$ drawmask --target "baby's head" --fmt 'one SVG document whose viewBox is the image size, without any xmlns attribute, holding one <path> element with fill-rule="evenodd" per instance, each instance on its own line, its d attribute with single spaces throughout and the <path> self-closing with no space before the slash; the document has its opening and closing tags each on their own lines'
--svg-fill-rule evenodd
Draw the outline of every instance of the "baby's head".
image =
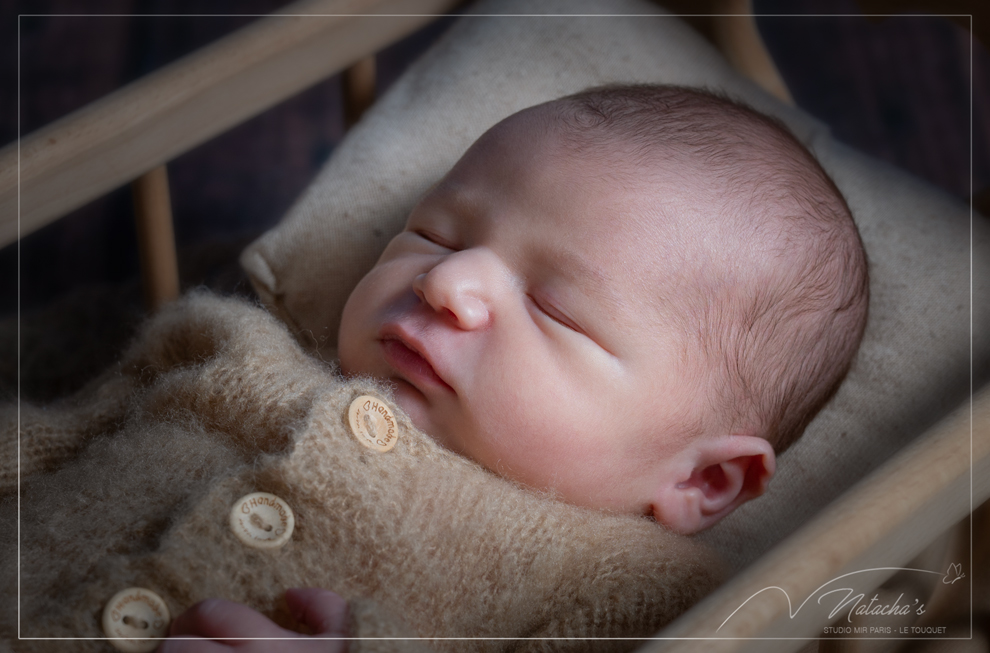
<svg viewBox="0 0 990 653">
<path fill-rule="evenodd" d="M 346 374 L 365 374 L 394 382 L 396 400 L 417 426 L 443 445 L 501 475 L 576 504 L 654 517 L 679 533 L 702 530 L 764 490 L 775 469 L 775 455 L 791 444 L 837 387 L 851 362 L 865 325 L 868 288 L 865 254 L 845 202 L 815 160 L 785 129 L 758 113 L 702 92 L 680 88 L 636 86 L 595 89 L 519 112 L 487 131 L 413 210 L 406 225 L 351 295 L 344 310 L 339 339 L 340 366 Z"/>
</svg>

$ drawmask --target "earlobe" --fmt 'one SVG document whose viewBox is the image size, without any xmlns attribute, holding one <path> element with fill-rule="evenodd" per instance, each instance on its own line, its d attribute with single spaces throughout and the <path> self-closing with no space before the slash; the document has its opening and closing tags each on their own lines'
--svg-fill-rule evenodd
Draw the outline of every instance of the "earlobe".
<svg viewBox="0 0 990 653">
<path fill-rule="evenodd" d="M 676 532 L 687 534 L 698 532 L 713 525 L 740 505 L 763 494 L 775 471 L 775 455 L 772 447 L 765 439 L 755 436 L 734 435 L 700 440 L 692 445 L 682 459 L 686 462 L 678 476 L 681 480 L 665 479 L 654 505 L 654 517 Z"/>
</svg>

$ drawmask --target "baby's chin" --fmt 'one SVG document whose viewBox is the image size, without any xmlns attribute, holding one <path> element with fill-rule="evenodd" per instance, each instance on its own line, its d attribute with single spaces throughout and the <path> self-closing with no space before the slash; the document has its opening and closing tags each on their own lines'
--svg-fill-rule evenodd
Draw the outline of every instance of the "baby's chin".
<svg viewBox="0 0 990 653">
<path fill-rule="evenodd" d="M 431 418 L 427 401 L 423 394 L 411 384 L 400 378 L 389 378 L 395 389 L 394 392 L 395 402 L 409 417 L 415 426 L 432 437 L 436 429 Z"/>
<path fill-rule="evenodd" d="M 395 378 L 388 379 L 394 386 L 394 396 L 396 404 L 403 410 L 418 429 L 428 435 L 439 445 L 455 453 L 464 454 L 455 439 L 449 437 L 446 430 L 434 419 L 431 413 L 431 407 L 422 393 L 403 379 Z"/>
</svg>

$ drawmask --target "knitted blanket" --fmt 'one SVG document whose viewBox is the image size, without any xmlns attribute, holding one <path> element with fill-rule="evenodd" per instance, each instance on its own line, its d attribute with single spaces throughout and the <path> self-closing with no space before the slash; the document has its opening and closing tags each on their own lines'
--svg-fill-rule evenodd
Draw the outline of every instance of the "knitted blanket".
<svg viewBox="0 0 990 653">
<path fill-rule="evenodd" d="M 397 635 L 437 639 L 408 643 L 386 640 L 352 641 L 352 650 L 380 650 L 424 645 L 437 650 L 495 651 L 635 647 L 636 641 L 485 639 L 562 637 L 593 638 L 649 636 L 711 590 L 718 580 L 718 564 L 692 540 L 669 533 L 652 521 L 574 507 L 520 487 L 436 445 L 397 410 L 390 414 L 398 437 L 390 451 L 378 451 L 359 442 L 349 420 L 349 408 L 358 395 L 374 396 L 390 407 L 390 390 L 369 379 L 347 380 L 300 348 L 281 323 L 249 303 L 200 293 L 183 298 L 148 322 L 119 364 L 70 399 L 49 407 L 20 406 L 20 625 L 22 637 L 104 637 L 100 622 L 105 604 L 121 589 L 143 586 L 162 597 L 173 617 L 204 598 L 219 597 L 247 604 L 287 627 L 295 626 L 282 598 L 287 587 L 319 586 L 335 590 L 351 601 L 354 637 Z M 2 541 L 0 637 L 16 638 L 17 562 L 16 556 L 17 406 L 6 406 L 0 418 L 0 529 Z M 255 491 L 278 495 L 292 510 L 296 524 L 287 543 L 277 548 L 248 547 L 231 528 L 230 512 L 239 499 Z M 106 641 L 11 641 L 16 651 L 110 650 Z"/>
</svg>

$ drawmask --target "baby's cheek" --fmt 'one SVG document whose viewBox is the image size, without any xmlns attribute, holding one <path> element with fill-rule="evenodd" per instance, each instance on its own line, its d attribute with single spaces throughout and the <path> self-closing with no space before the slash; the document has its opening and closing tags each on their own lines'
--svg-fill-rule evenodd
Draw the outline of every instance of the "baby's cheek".
<svg viewBox="0 0 990 653">
<path fill-rule="evenodd" d="M 363 351 L 353 339 L 348 339 L 342 334 L 338 341 L 338 356 L 341 373 L 346 376 L 365 375 L 375 376 L 380 373 L 374 368 L 374 364 L 367 352 Z"/>
<path fill-rule="evenodd" d="M 350 375 L 360 373 L 358 362 L 358 348 L 355 337 L 355 326 L 353 316 L 353 312 L 349 313 L 347 307 L 345 308 L 339 328 L 337 345 L 338 349 L 338 355 L 342 373 Z"/>
</svg>

